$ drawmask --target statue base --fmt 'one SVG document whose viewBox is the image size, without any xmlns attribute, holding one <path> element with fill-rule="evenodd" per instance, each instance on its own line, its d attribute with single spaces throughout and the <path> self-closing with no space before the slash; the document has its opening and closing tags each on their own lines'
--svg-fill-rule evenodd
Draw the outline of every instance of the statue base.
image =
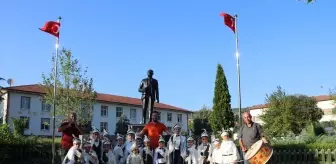
<svg viewBox="0 0 336 164">
<path fill-rule="evenodd" d="M 147 124 L 129 124 L 129 126 L 132 126 L 133 131 L 135 131 L 137 133 L 141 132 L 141 131 L 145 126 Z"/>
</svg>

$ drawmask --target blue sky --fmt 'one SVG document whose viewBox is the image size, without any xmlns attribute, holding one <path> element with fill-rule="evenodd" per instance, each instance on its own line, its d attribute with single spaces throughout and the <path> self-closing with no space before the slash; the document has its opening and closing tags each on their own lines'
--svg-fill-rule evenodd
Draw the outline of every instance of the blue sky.
<svg viewBox="0 0 336 164">
<path fill-rule="evenodd" d="M 212 106 L 214 83 L 217 63 L 222 63 L 227 78 L 232 98 L 232 106 L 237 108 L 237 75 L 234 56 L 235 50 L 234 34 L 223 24 L 223 20 L 219 15 L 220 11 L 239 15 L 238 29 L 240 42 L 242 103 L 243 107 L 263 103 L 265 99 L 265 94 L 273 92 L 279 84 L 290 93 L 300 93 L 310 95 L 328 94 L 328 89 L 336 86 L 335 66 L 336 58 L 336 12 L 334 8 L 336 1 L 332 0 L 325 1 L 319 0 L 313 4 L 292 0 L 281 1 L 259 0 L 192 1 L 188 0 L 148 0 L 142 1 L 132 0 L 86 1 L 72 0 L 44 1 L 40 0 L 28 1 L 13 0 L 0 2 L 0 16 L 1 20 L 0 33 L 0 77 L 15 78 L 15 85 L 33 84 L 41 81 L 41 73 L 50 71 L 52 64 L 51 60 L 55 41 L 53 37 L 38 30 L 46 21 L 56 20 L 58 16 L 62 16 L 62 23 L 60 44 L 66 48 L 72 49 L 74 56 L 79 59 L 82 66 L 87 66 L 89 70 L 89 75 L 94 78 L 95 89 L 99 92 L 135 97 L 141 97 L 137 90 L 141 79 L 145 77 L 147 69 L 152 68 L 160 84 L 161 102 L 197 111 L 203 104 Z"/>
</svg>

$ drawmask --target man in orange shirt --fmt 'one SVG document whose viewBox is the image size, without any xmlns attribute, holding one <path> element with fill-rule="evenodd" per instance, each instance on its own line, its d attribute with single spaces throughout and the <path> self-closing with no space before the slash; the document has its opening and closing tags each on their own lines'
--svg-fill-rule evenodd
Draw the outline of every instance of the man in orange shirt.
<svg viewBox="0 0 336 164">
<path fill-rule="evenodd" d="M 153 112 L 152 113 L 152 120 L 150 123 L 146 124 L 142 131 L 140 133 L 142 136 L 146 134 L 150 140 L 150 144 L 152 149 L 154 149 L 158 147 L 158 144 L 160 136 L 164 132 L 165 132 L 170 135 L 170 134 L 167 127 L 162 123 L 158 121 L 158 113 L 159 112 L 155 111 Z"/>
</svg>

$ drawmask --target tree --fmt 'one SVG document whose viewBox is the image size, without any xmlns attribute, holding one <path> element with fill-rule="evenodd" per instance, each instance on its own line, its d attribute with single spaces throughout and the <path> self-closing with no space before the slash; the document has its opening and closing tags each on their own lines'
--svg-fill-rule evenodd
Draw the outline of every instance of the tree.
<svg viewBox="0 0 336 164">
<path fill-rule="evenodd" d="M 12 117 L 11 119 L 13 123 L 14 127 L 14 136 L 16 136 L 16 137 L 24 135 L 24 130 L 27 123 L 27 119 L 16 118 Z"/>
<path fill-rule="evenodd" d="M 261 120 L 265 123 L 263 128 L 264 128 L 265 133 L 271 137 L 278 137 L 287 135 L 291 133 L 296 135 L 300 134 L 303 129 L 310 124 L 313 124 L 317 122 L 322 118 L 323 112 L 320 108 L 317 107 L 317 103 L 314 98 L 303 95 L 287 95 L 284 90 L 283 90 L 279 86 L 276 91 L 271 94 L 266 96 L 266 102 L 269 106 L 267 110 L 265 110 L 263 115 L 261 115 Z"/>
<path fill-rule="evenodd" d="M 217 72 L 216 76 L 214 93 L 213 104 L 213 110 L 209 119 L 211 127 L 214 132 L 218 132 L 223 130 L 228 130 L 233 127 L 234 127 L 235 124 L 234 119 L 234 115 L 231 109 L 231 97 L 229 93 L 227 82 L 222 66 L 219 63 L 217 66 Z"/>
<path fill-rule="evenodd" d="M 206 128 L 207 132 L 212 132 L 212 130 L 208 120 L 209 120 L 211 113 L 211 109 L 210 109 L 204 105 L 199 111 L 193 113 L 192 118 L 192 125 L 191 129 L 192 129 L 194 135 L 199 136 L 200 136 L 203 131 L 204 128 L 205 130 Z"/>
<path fill-rule="evenodd" d="M 116 127 L 115 134 L 120 134 L 124 135 L 127 134 L 128 128 L 128 127 L 130 124 L 129 119 L 126 117 L 128 116 L 122 115 L 118 120 L 116 124 Z"/>
<path fill-rule="evenodd" d="M 77 112 L 78 122 L 83 125 L 87 124 L 91 120 L 92 116 L 93 104 L 95 103 L 96 93 L 93 87 L 93 79 L 86 76 L 87 68 L 83 70 L 80 66 L 78 60 L 73 58 L 71 51 L 63 48 L 60 52 L 59 56 L 58 71 L 58 76 L 56 80 L 56 86 L 57 90 L 56 97 L 56 117 L 61 118 L 68 115 L 71 112 Z M 46 104 L 53 105 L 53 94 L 54 78 L 54 67 L 49 75 L 43 73 L 42 76 L 43 82 L 40 86 L 44 89 L 46 93 L 42 99 Z M 53 64 L 55 59 L 54 56 L 52 59 Z"/>
<path fill-rule="evenodd" d="M 0 84 L 0 103 L 4 100 L 3 96 L 5 93 L 3 90 L 3 88 Z M 4 78 L 0 77 L 0 81 L 5 80 Z"/>
</svg>

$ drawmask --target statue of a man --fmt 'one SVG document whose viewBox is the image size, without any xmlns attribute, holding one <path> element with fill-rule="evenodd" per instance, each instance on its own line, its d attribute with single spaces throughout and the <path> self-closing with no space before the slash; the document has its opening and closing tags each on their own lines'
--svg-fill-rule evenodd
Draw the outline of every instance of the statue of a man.
<svg viewBox="0 0 336 164">
<path fill-rule="evenodd" d="M 142 80 L 139 87 L 138 91 L 142 93 L 141 100 L 142 100 L 143 110 L 143 114 L 142 123 L 145 124 L 146 124 L 146 116 L 149 114 L 149 123 L 151 120 L 151 114 L 153 111 L 154 103 L 156 99 L 158 104 L 159 102 L 159 94 L 158 81 L 152 77 L 154 73 L 153 70 L 149 69 L 147 73 L 148 77 Z M 148 114 L 147 111 L 149 112 Z"/>
</svg>

